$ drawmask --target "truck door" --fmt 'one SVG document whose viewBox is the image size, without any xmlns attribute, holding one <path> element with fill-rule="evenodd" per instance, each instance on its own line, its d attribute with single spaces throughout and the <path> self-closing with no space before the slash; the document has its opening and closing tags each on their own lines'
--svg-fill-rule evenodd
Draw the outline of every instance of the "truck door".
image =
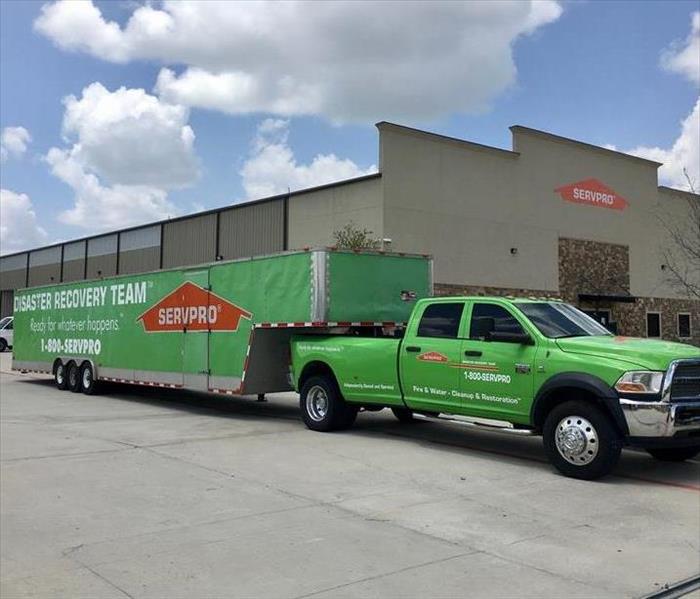
<svg viewBox="0 0 700 599">
<path fill-rule="evenodd" d="M 461 348 L 460 331 L 464 309 L 464 301 L 437 301 L 425 304 L 421 314 L 416 315 L 408 329 L 400 351 L 400 375 L 405 401 L 411 408 L 432 411 L 448 411 L 462 405 L 459 397 L 460 371 L 456 366 L 460 364 Z"/>
<path fill-rule="evenodd" d="M 207 319 L 210 305 L 209 292 L 209 269 L 202 269 L 185 272 L 184 281 L 195 284 L 183 286 L 184 294 L 182 305 L 188 311 L 187 316 L 183 319 L 182 358 L 183 386 L 191 389 L 208 390 L 209 363 L 209 339 L 210 331 Z"/>
<path fill-rule="evenodd" d="M 463 407 L 470 415 L 490 417 L 503 420 L 515 414 L 528 415 L 534 388 L 534 367 L 536 346 L 520 342 L 495 340 L 491 333 L 514 334 L 526 334 L 526 329 L 517 317 L 503 305 L 486 302 L 473 302 L 469 317 L 468 337 L 462 343 L 461 388 L 463 395 Z"/>
</svg>

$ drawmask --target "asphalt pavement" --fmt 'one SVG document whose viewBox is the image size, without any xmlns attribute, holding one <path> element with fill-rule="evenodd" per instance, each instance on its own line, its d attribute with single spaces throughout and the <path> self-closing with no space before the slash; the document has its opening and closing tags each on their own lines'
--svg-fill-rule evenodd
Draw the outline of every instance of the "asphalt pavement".
<svg viewBox="0 0 700 599">
<path fill-rule="evenodd" d="M 277 394 L 265 401 L 141 387 L 114 386 L 93 397 L 56 390 L 48 376 L 10 373 L 10 354 L 0 355 L 0 597 L 160 598 L 233 597 L 288 598 L 317 597 L 640 597 L 700 572 L 700 461 L 665 465 L 640 452 L 625 451 L 615 475 L 597 482 L 576 481 L 559 475 L 547 464 L 540 440 L 484 432 L 445 423 L 398 424 L 389 411 L 362 413 L 352 431 L 328 434 L 309 432 L 301 422 L 295 394 Z"/>
</svg>

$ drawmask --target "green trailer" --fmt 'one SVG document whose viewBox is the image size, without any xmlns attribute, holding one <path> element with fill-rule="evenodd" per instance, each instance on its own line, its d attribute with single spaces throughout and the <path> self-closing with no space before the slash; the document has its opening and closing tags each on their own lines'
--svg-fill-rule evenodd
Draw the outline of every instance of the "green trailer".
<svg viewBox="0 0 700 599">
<path fill-rule="evenodd" d="M 351 334 L 355 329 L 394 328 L 408 320 L 414 301 L 432 294 L 432 261 L 429 256 L 320 249 L 311 249 L 139 274 L 24 289 L 17 293 L 14 301 L 15 335 L 13 370 L 54 374 L 58 387 L 91 393 L 100 380 L 231 394 L 255 394 L 291 390 L 289 341 L 292 333 Z"/>
</svg>

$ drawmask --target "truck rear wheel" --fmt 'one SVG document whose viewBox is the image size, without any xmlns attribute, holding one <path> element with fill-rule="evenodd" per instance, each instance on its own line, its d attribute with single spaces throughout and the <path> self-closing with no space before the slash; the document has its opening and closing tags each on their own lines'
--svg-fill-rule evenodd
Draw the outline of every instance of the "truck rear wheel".
<svg viewBox="0 0 700 599">
<path fill-rule="evenodd" d="M 348 428 L 354 423 L 357 413 L 357 407 L 347 404 L 341 395 L 336 382 L 330 376 L 315 376 L 310 378 L 304 383 L 300 395 L 300 405 L 303 421 L 309 429 L 317 431 L 326 432 Z"/>
<path fill-rule="evenodd" d="M 54 379 L 56 386 L 60 390 L 66 390 L 68 382 L 67 377 L 67 369 L 66 365 L 60 362 L 56 366 L 54 372 Z"/>
<path fill-rule="evenodd" d="M 680 462 L 691 459 L 700 454 L 700 447 L 696 446 L 689 447 L 665 448 L 647 448 L 646 451 L 653 457 L 658 460 L 668 462 Z"/>
<path fill-rule="evenodd" d="M 73 392 L 77 393 L 81 391 L 80 376 L 80 370 L 78 366 L 75 362 L 70 362 L 67 366 L 67 386 L 66 388 Z"/>
<path fill-rule="evenodd" d="M 544 446 L 550 461 L 562 474 L 570 477 L 587 480 L 593 480 L 606 475 L 614 468 L 620 456 L 622 445 L 621 438 L 607 414 L 590 401 L 568 401 L 557 406 L 549 413 L 545 421 L 543 433 Z"/>
</svg>

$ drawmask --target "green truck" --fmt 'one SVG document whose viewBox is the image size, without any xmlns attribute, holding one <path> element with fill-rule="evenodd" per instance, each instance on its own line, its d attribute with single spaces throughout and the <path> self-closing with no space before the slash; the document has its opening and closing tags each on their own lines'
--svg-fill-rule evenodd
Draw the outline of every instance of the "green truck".
<svg viewBox="0 0 700 599">
<path fill-rule="evenodd" d="M 16 293 L 13 369 L 53 374 L 57 388 L 92 394 L 103 381 L 197 390 L 227 394 L 259 394 L 297 389 L 303 420 L 311 430 L 328 431 L 350 428 L 359 412 L 390 408 L 401 422 L 430 418 L 522 435 L 542 435 L 549 460 L 565 475 L 586 479 L 601 477 L 613 468 L 625 444 L 643 447 L 660 460 L 689 460 L 700 451 L 700 350 L 688 345 L 615 336 L 574 307 L 558 301 L 475 297 L 433 298 L 431 258 L 423 255 L 312 249 L 233 261 L 27 289 Z"/>
</svg>

